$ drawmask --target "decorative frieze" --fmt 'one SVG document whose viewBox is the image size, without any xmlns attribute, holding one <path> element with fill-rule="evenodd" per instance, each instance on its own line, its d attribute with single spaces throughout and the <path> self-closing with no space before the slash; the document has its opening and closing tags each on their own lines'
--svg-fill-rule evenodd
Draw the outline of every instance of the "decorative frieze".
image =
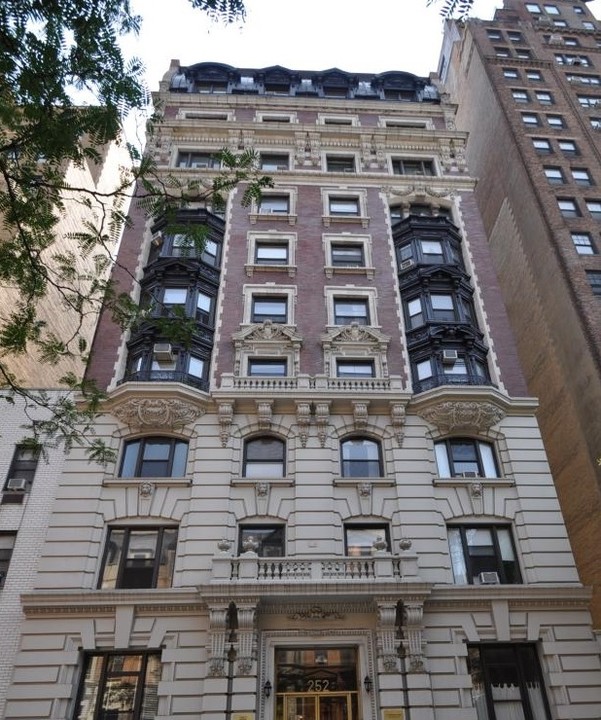
<svg viewBox="0 0 601 720">
<path fill-rule="evenodd" d="M 505 412 L 497 405 L 489 401 L 473 400 L 468 401 L 458 400 L 442 401 L 417 411 L 426 421 L 437 427 L 442 434 L 461 431 L 465 432 L 484 433 L 502 420 L 505 416 Z"/>
<path fill-rule="evenodd" d="M 187 401 L 179 399 L 157 398 L 130 398 L 114 405 L 111 410 L 112 414 L 129 427 L 140 428 L 161 428 L 176 429 L 194 422 L 206 412 L 204 408 Z"/>
</svg>

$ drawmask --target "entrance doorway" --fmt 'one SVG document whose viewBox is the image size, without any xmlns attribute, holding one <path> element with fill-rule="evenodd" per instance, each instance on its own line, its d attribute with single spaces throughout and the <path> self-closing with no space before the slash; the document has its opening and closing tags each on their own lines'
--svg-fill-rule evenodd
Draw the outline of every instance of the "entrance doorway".
<svg viewBox="0 0 601 720">
<path fill-rule="evenodd" d="M 357 647 L 295 647 L 295 648 L 275 648 L 276 708 L 276 720 L 359 720 L 358 711 Z"/>
</svg>

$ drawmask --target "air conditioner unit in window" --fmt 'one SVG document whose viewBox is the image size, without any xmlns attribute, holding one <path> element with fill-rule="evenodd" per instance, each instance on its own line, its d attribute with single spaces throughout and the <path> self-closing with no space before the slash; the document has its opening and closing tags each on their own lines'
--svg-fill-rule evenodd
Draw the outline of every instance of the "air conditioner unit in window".
<svg viewBox="0 0 601 720">
<path fill-rule="evenodd" d="M 160 231 L 159 231 L 152 234 L 152 243 L 155 247 L 159 247 L 162 245 L 164 237 L 162 232 Z"/>
<path fill-rule="evenodd" d="M 414 265 L 414 260 L 410 259 L 409 259 L 402 261 L 400 264 L 400 269 L 403 270 L 408 269 Z"/>
<path fill-rule="evenodd" d="M 480 584 L 484 585 L 488 585 L 499 584 L 500 582 L 499 576 L 497 572 L 489 571 L 479 573 L 479 578 Z"/>
<path fill-rule="evenodd" d="M 172 362 L 174 358 L 173 352 L 171 344 L 167 343 L 156 343 L 153 347 L 153 354 L 155 358 L 158 362 Z"/>
<path fill-rule="evenodd" d="M 459 477 L 468 478 L 475 478 L 479 477 L 478 473 L 474 471 L 465 471 L 457 474 Z"/>
<path fill-rule="evenodd" d="M 27 484 L 27 480 L 24 478 L 9 478 L 6 483 L 6 489 L 12 491 L 25 491 Z"/>
<path fill-rule="evenodd" d="M 443 351 L 442 360 L 444 364 L 451 364 L 458 360 L 458 354 L 457 350 L 452 350 L 448 349 Z"/>
</svg>

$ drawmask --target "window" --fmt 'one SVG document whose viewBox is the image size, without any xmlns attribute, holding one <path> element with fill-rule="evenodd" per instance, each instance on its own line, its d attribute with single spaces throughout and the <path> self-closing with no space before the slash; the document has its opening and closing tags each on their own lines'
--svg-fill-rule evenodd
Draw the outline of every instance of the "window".
<svg viewBox="0 0 601 720">
<path fill-rule="evenodd" d="M 186 288 L 165 287 L 163 293 L 162 307 L 161 309 L 164 314 L 172 314 L 170 313 L 178 307 L 182 313 L 185 309 L 188 292 Z"/>
<path fill-rule="evenodd" d="M 570 82 L 575 82 L 587 85 L 599 86 L 601 83 L 601 77 L 597 75 L 587 75 L 571 74 L 567 74 L 566 79 Z"/>
<path fill-rule="evenodd" d="M 544 5 L 545 12 L 549 15 L 559 15 L 560 13 L 558 8 L 554 5 Z"/>
<path fill-rule="evenodd" d="M 369 557 L 380 551 L 391 552 L 389 528 L 387 524 L 364 524 L 360 525 L 350 524 L 345 524 L 345 554 L 350 557 Z"/>
<path fill-rule="evenodd" d="M 554 104 L 553 98 L 551 93 L 546 91 L 536 91 L 535 94 L 536 98 L 540 104 L 545 105 L 550 105 Z"/>
<path fill-rule="evenodd" d="M 587 277 L 591 288 L 594 295 L 601 296 L 601 272 L 593 271 L 587 271 Z"/>
<path fill-rule="evenodd" d="M 249 551 L 255 553 L 260 557 L 283 557 L 286 555 L 285 548 L 285 525 L 248 525 L 239 527 L 239 555 Z"/>
<path fill-rule="evenodd" d="M 534 114 L 530 114 L 522 113 L 522 122 L 527 126 L 537 126 L 540 124 L 538 116 Z"/>
<path fill-rule="evenodd" d="M 556 19 L 554 18 L 552 22 L 555 27 L 565 28 L 569 26 L 568 25 L 566 21 L 562 19 Z"/>
<path fill-rule="evenodd" d="M 502 36 L 501 32 L 495 29 L 486 29 L 487 35 L 490 40 L 501 40 Z"/>
<path fill-rule="evenodd" d="M 160 657 L 158 653 L 144 652 L 132 653 L 128 652 L 86 653 L 76 706 L 75 720 L 85 720 L 92 717 L 114 720 L 142 720 L 155 716 L 158 712 L 158 687 L 161 676 Z"/>
<path fill-rule="evenodd" d="M 353 267 L 365 267 L 364 247 L 362 243 L 349 244 L 333 242 L 331 245 L 331 262 L 334 267 L 348 266 Z"/>
<path fill-rule="evenodd" d="M 288 265 L 288 243 L 281 243 L 257 240 L 255 244 L 255 253 L 254 260 L 257 265 Z"/>
<path fill-rule="evenodd" d="M 188 442 L 171 438 L 157 437 L 149 437 L 126 442 L 124 449 L 119 477 L 185 477 L 188 449 Z"/>
<path fill-rule="evenodd" d="M 546 139 L 542 138 L 532 138 L 533 148 L 538 152 L 547 154 L 552 152 L 550 141 Z"/>
<path fill-rule="evenodd" d="M 407 302 L 407 312 L 409 323 L 409 327 L 413 329 L 424 324 L 424 315 L 422 302 L 421 298 L 417 297 Z"/>
<path fill-rule="evenodd" d="M 586 200 L 585 202 L 588 210 L 594 219 L 599 220 L 601 219 L 601 200 Z"/>
<path fill-rule="evenodd" d="M 137 527 L 126 528 L 122 527 L 111 527 L 109 531 L 102 569 L 100 576 L 98 587 L 102 589 L 163 588 L 171 587 L 175 561 L 178 530 L 174 527 L 149 528 Z"/>
<path fill-rule="evenodd" d="M 267 153 L 260 153 L 260 169 L 269 172 L 289 169 L 289 157 L 287 154 Z"/>
<path fill-rule="evenodd" d="M 221 160 L 219 155 L 215 153 L 203 152 L 179 152 L 177 160 L 177 168 L 210 169 L 221 169 Z"/>
<path fill-rule="evenodd" d="M 503 47 L 496 47 L 494 48 L 496 57 L 501 58 L 509 58 L 511 55 L 509 48 Z"/>
<path fill-rule="evenodd" d="M 530 70 L 525 70 L 527 79 L 531 81 L 542 81 L 542 74 L 537 70 Z"/>
<path fill-rule="evenodd" d="M 508 39 L 512 42 L 522 42 L 523 38 L 522 34 L 520 32 L 514 31 L 507 31 L 507 35 Z"/>
<path fill-rule="evenodd" d="M 392 159 L 392 169 L 394 174 L 405 175 L 413 175 L 430 176 L 434 175 L 434 166 L 432 160 L 410 159 Z"/>
<path fill-rule="evenodd" d="M 563 117 L 558 115 L 547 115 L 546 118 L 547 123 L 550 127 L 557 128 L 561 128 L 565 127 Z"/>
<path fill-rule="evenodd" d="M 275 114 L 257 113 L 258 119 L 260 122 L 267 123 L 291 123 L 294 121 L 296 121 L 293 115 L 289 114 Z"/>
<path fill-rule="evenodd" d="M 455 321 L 456 317 L 453 296 L 446 294 L 430 294 L 430 300 L 432 307 L 432 316 L 434 320 L 440 322 L 451 321 Z"/>
<path fill-rule="evenodd" d="M 582 21 L 582 26 L 584 29 L 591 30 L 595 30 L 596 28 L 595 24 L 593 22 L 589 21 Z"/>
<path fill-rule="evenodd" d="M 420 247 L 424 262 L 430 264 L 435 264 L 442 263 L 444 259 L 442 244 L 439 240 L 419 240 L 418 242 Z"/>
<path fill-rule="evenodd" d="M 508 526 L 496 525 L 448 526 L 448 533 L 451 561 L 455 583 L 476 585 L 487 584 L 518 584 L 522 582 L 519 567 L 517 561 L 510 529 Z"/>
<path fill-rule="evenodd" d="M 343 477 L 355 477 L 376 478 L 382 476 L 382 470 L 381 451 L 380 444 L 374 440 L 363 437 L 355 437 L 344 440 L 341 444 L 341 473 Z"/>
<path fill-rule="evenodd" d="M 259 204 L 259 214 L 289 214 L 290 206 L 290 199 L 288 195 L 268 195 L 262 197 Z"/>
<path fill-rule="evenodd" d="M 329 214 L 333 216 L 347 215 L 356 216 L 360 216 L 360 206 L 359 199 L 351 197 L 346 198 L 338 197 L 330 197 L 328 206 Z"/>
<path fill-rule="evenodd" d="M 197 295 L 196 310 L 196 319 L 200 322 L 206 325 L 213 325 L 214 309 L 215 298 L 201 291 L 199 291 Z"/>
<path fill-rule="evenodd" d="M 326 158 L 326 168 L 327 172 L 331 172 L 350 173 L 355 172 L 355 160 L 354 156 L 327 155 Z"/>
<path fill-rule="evenodd" d="M 212 240 L 208 239 L 205 242 L 204 248 L 201 254 L 201 260 L 212 267 L 219 267 L 220 253 L 221 246 Z"/>
<path fill-rule="evenodd" d="M 601 96 L 588 96 L 578 95 L 578 101 L 581 106 L 585 108 L 595 108 L 599 105 L 601 100 Z"/>
<path fill-rule="evenodd" d="M 323 125 L 349 126 L 356 124 L 352 118 L 346 117 L 322 117 L 321 120 Z"/>
<path fill-rule="evenodd" d="M 0 532 L 0 588 L 2 588 L 5 582 L 9 567 L 14 545 L 16 538 L 16 533 L 10 532 Z"/>
<path fill-rule="evenodd" d="M 535 647 L 527 644 L 504 644 L 496 643 L 492 645 L 477 645 L 468 646 L 468 666 L 472 679 L 472 698 L 479 720 L 503 720 L 507 718 L 528 718 L 534 720 L 549 720 L 550 716 L 543 688 L 543 683 Z"/>
<path fill-rule="evenodd" d="M 338 298 L 334 297 L 334 324 L 339 325 L 349 325 L 353 323 L 357 323 L 361 325 L 369 325 L 370 323 L 368 303 L 368 299 L 354 298 L 348 298 L 344 297 Z"/>
<path fill-rule="evenodd" d="M 538 4 L 530 3 L 526 3 L 526 8 L 530 13 L 535 14 L 541 14 L 541 9 L 539 5 Z"/>
<path fill-rule="evenodd" d="M 373 360 L 352 360 L 348 359 L 342 360 L 337 360 L 336 369 L 337 377 L 342 378 L 349 378 L 358 379 L 371 378 L 375 377 L 375 370 Z"/>
<path fill-rule="evenodd" d="M 512 68 L 503 68 L 503 76 L 507 79 L 516 79 L 520 76 L 517 70 Z"/>
<path fill-rule="evenodd" d="M 251 322 L 256 323 L 261 323 L 266 320 L 270 320 L 275 323 L 286 323 L 288 315 L 287 308 L 287 297 L 281 297 L 269 295 L 267 296 L 253 296 L 252 301 L 251 318 Z"/>
<path fill-rule="evenodd" d="M 532 55 L 530 50 L 521 48 L 523 49 L 516 49 L 515 53 L 517 58 L 521 60 L 528 60 L 532 59 Z"/>
<path fill-rule="evenodd" d="M 558 144 L 559 148 L 566 154 L 578 154 L 577 144 L 572 140 L 567 140 L 559 139 Z"/>
<path fill-rule="evenodd" d="M 597 254 L 591 237 L 589 233 L 583 232 L 572 232 L 571 237 L 578 254 L 585 255 L 590 255 Z"/>
<path fill-rule="evenodd" d="M 584 10 L 582 7 L 578 6 L 574 6 L 573 10 L 575 14 L 582 15 L 584 14 Z"/>
<path fill-rule="evenodd" d="M 285 466 L 285 442 L 275 437 L 264 436 L 247 440 L 244 445 L 243 472 L 243 477 L 285 477 L 286 473 Z"/>
<path fill-rule="evenodd" d="M 23 445 L 16 445 L 4 486 L 2 502 L 5 503 L 10 501 L 18 503 L 22 502 L 24 493 L 29 491 L 33 482 L 40 455 L 40 448 L 35 446 Z"/>
<path fill-rule="evenodd" d="M 601 118 L 599 117 L 590 117 L 589 120 L 592 129 L 597 130 L 601 129 Z"/>
<path fill-rule="evenodd" d="M 564 37 L 563 40 L 565 46 L 570 47 L 578 47 L 580 44 L 577 38 L 573 37 Z"/>
<path fill-rule="evenodd" d="M 457 477 L 479 477 L 498 478 L 499 474 L 492 445 L 484 442 L 467 438 L 453 438 L 435 443 L 435 452 L 439 476 L 444 478 Z"/>
<path fill-rule="evenodd" d="M 558 167 L 553 167 L 545 166 L 543 169 L 546 177 L 550 184 L 565 184 L 565 179 L 562 170 Z"/>
<path fill-rule="evenodd" d="M 575 218 L 580 216 L 580 212 L 577 204 L 575 200 L 566 198 L 564 199 L 558 198 L 557 202 L 561 213 L 564 218 Z"/>
<path fill-rule="evenodd" d="M 287 360 L 275 358 L 274 359 L 254 358 L 249 358 L 248 363 L 248 375 L 252 377 L 286 377 L 287 373 Z"/>
<path fill-rule="evenodd" d="M 529 103 L 530 99 L 527 91 L 515 89 L 511 91 L 514 101 L 518 103 Z"/>
<path fill-rule="evenodd" d="M 582 186 L 592 186 L 592 179 L 588 170 L 580 168 L 572 168 L 571 171 L 572 177 L 575 183 Z"/>
</svg>

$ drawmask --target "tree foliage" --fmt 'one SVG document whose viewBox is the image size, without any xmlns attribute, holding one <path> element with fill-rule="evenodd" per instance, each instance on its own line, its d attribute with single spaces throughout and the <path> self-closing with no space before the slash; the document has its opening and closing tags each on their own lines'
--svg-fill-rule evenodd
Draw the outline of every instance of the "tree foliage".
<svg viewBox="0 0 601 720">
<path fill-rule="evenodd" d="M 255 155 L 250 151 L 237 156 L 224 151 L 223 172 L 214 178 L 184 183 L 176 177 L 159 176 L 151 160 L 122 141 L 122 123 L 129 112 L 149 110 L 149 96 L 143 81 L 143 66 L 137 58 L 125 59 L 120 48 L 121 36 L 139 31 L 140 18 L 132 12 L 129 0 L 5 0 L 0 6 L 0 288 L 10 300 L 0 311 L 0 396 L 10 402 L 15 395 L 47 411 L 48 420 L 33 426 L 34 433 L 70 443 L 87 442 L 94 457 L 104 459 L 104 450 L 89 436 L 102 394 L 74 373 L 63 376 L 63 385 L 88 400 L 76 406 L 68 395 L 56 400 L 53 396 L 34 392 L 13 371 L 13 361 L 17 356 L 36 355 L 42 363 L 58 363 L 64 359 L 87 356 L 86 329 L 103 304 L 110 304 L 123 324 L 136 319 L 130 298 L 118 294 L 107 279 L 117 241 L 127 221 L 126 206 L 134 187 L 150 213 L 172 218 L 189 199 L 204 199 L 215 205 L 240 181 L 247 182 L 246 200 L 270 182 L 258 174 Z M 93 172 L 101 166 L 106 149 L 117 142 L 130 156 L 112 188 L 72 181 L 67 170 L 74 167 Z M 214 19 L 228 23 L 245 20 L 243 0 L 190 0 L 191 4 Z M 56 331 L 40 311 L 51 296 L 55 312 L 73 316 L 67 336 Z M 76 229 L 61 231 L 61 219 L 76 207 L 84 219 Z M 203 242 L 201 233 L 193 241 Z"/>
</svg>

